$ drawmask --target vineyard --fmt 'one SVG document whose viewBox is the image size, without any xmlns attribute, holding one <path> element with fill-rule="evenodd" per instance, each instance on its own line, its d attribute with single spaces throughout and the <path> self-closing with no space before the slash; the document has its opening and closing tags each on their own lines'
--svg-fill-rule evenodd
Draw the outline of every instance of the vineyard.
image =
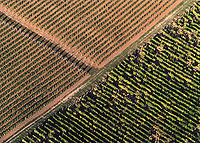
<svg viewBox="0 0 200 143">
<path fill-rule="evenodd" d="M 157 142 L 200 142 L 200 83 L 200 5 L 200 1 L 192 0 L 116 0 L 112 1 L 97 0 L 0 0 L 0 142 L 21 142 L 25 143 L 36 142 L 106 142 Z M 186 10 L 193 2 L 194 6 Z"/>
<path fill-rule="evenodd" d="M 31 25 L 35 26 L 35 30 L 37 27 L 41 30 L 47 31 L 59 43 L 64 44 L 64 48 L 77 57 L 75 58 L 81 59 L 85 62 L 94 66 L 100 68 L 110 62 L 114 57 L 118 55 L 135 41 L 143 34 L 153 27 L 156 23 L 178 5 L 183 1 L 181 0 L 144 0 L 122 1 L 118 0 L 114 1 L 86 0 L 67 1 L 59 0 L 61 1 L 45 0 L 26 0 L 28 1 L 20 0 L 2 0 L 0 3 L 9 10 L 13 10 L 17 13 L 14 17 L 19 16 L 24 19 Z"/>
<path fill-rule="evenodd" d="M 54 143 L 61 142 L 132 142 L 140 143 L 153 142 L 183 142 L 196 143 L 200 142 L 200 97 L 199 99 L 200 91 L 200 36 L 200 2 L 196 2 L 194 6 L 187 10 L 184 15 L 173 22 L 158 33 L 148 42 L 144 46 L 137 50 L 109 72 L 103 81 L 97 84 L 95 88 L 83 97 L 80 102 L 66 109 L 62 109 L 51 116 L 42 124 L 33 129 L 28 135 L 19 141 L 24 143 L 35 142 L 50 142 Z"/>
<path fill-rule="evenodd" d="M 3 14 L 0 14 L 0 72 L 0 78 L 1 76 L 0 85 L 0 137 L 4 135 L 13 128 L 21 122 L 46 105 L 51 101 L 65 92 L 65 90 L 70 88 L 82 78 L 88 77 L 88 72 L 90 68 L 84 65 L 77 62 L 71 60 L 69 56 L 62 56 L 60 51 L 57 46 L 53 44 L 17 23 L 13 21 Z"/>
</svg>

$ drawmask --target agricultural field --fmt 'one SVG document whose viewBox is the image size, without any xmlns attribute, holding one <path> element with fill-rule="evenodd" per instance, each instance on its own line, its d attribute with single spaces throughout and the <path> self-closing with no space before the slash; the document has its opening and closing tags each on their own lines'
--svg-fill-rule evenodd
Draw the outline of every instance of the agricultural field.
<svg viewBox="0 0 200 143">
<path fill-rule="evenodd" d="M 62 45 L 64 49 L 73 54 L 77 58 L 82 60 L 86 63 L 96 67 L 97 68 L 101 68 L 112 60 L 116 56 L 118 55 L 151 28 L 184 0 L 140 0 L 126 1 L 117 0 L 113 1 L 87 0 L 66 1 L 62 0 L 58 1 L 48 0 L 26 0 L 28 1 L 20 0 L 4 0 L 0 2 L 3 6 L 2 10 L 9 15 L 13 15 L 13 18 L 17 17 L 25 19 L 24 24 L 33 30 L 38 28 L 43 31 L 43 35 L 43 36 L 52 40 Z M 44 34 L 46 31 L 50 36 Z"/>
<path fill-rule="evenodd" d="M 61 142 L 134 142 L 138 143 L 155 142 L 181 142 L 196 143 L 200 142 L 200 87 L 200 24 L 200 2 L 196 2 L 193 7 L 186 11 L 184 15 L 164 28 L 161 32 L 157 33 L 153 38 L 142 47 L 124 60 L 105 76 L 104 80 L 98 83 L 94 89 L 83 96 L 80 102 L 72 106 L 61 109 L 48 118 L 41 124 L 36 127 L 19 141 L 23 143 L 34 142 L 50 142 L 54 143 Z"/>
<path fill-rule="evenodd" d="M 69 88 L 76 84 L 83 78 L 88 78 L 89 74 L 88 73 L 89 68 L 83 64 L 81 65 L 74 61 L 70 60 L 70 57 L 65 57 L 61 55 L 61 51 L 57 50 L 57 53 L 54 49 L 58 47 L 48 41 L 13 21 L 3 14 L 0 14 L 0 37 L 2 37 L 0 40 L 0 75 L 1 79 L 0 84 L 0 138 L 20 123 L 47 104 L 54 99 L 59 96 Z"/>
<path fill-rule="evenodd" d="M 0 142 L 21 142 L 25 143 L 44 142 L 50 142 L 54 143 L 61 142 L 142 142 L 200 142 L 200 113 L 199 109 L 200 103 L 200 60 L 199 56 L 200 42 L 200 1 L 191 0 L 117 0 L 113 1 L 97 0 L 0 0 Z M 191 5 L 193 1 L 194 6 L 189 9 L 183 14 L 182 10 Z"/>
</svg>

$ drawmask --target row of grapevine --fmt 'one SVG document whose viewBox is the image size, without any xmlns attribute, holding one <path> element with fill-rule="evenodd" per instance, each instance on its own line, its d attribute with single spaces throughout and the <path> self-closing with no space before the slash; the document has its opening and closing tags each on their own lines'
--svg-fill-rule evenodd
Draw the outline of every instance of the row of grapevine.
<svg viewBox="0 0 200 143">
<path fill-rule="evenodd" d="M 69 1 L 44 1 L 46 0 L 38 1 L 26 1 L 21 0 L 17 1 L 11 0 L 5 0 L 0 3 L 10 9 L 12 9 L 20 15 L 31 23 L 47 31 L 52 35 L 56 36 L 61 42 L 66 44 L 74 49 L 74 52 L 79 53 L 78 55 L 81 55 L 87 58 L 90 63 L 104 64 L 108 63 L 110 59 L 109 58 L 113 53 L 119 51 L 119 49 L 126 49 L 122 47 L 124 46 L 128 47 L 127 43 L 134 39 L 134 36 L 138 35 L 143 29 L 152 23 L 164 12 L 168 10 L 168 9 L 177 2 L 174 0 L 156 0 L 154 1 L 150 0 L 122 1 L 119 0 L 115 1 Z"/>
<path fill-rule="evenodd" d="M 199 59 L 200 41 L 199 42 L 200 31 L 198 23 L 200 23 L 200 2 L 197 2 L 194 7 L 187 12 L 180 18 L 175 21 L 170 25 L 165 27 L 161 32 L 157 34 L 139 50 L 137 50 L 130 56 L 123 61 L 110 72 L 107 75 L 105 79 L 101 82 L 91 91 L 83 97 L 79 103 L 65 109 L 61 109 L 38 126 L 21 139 L 20 142 L 26 143 L 30 142 L 121 142 L 175 142 L 200 142 L 200 127 L 199 129 L 200 115 L 199 109 L 200 105 L 200 89 L 200 68 L 198 68 L 200 63 Z"/>
<path fill-rule="evenodd" d="M 70 57 L 62 55 L 57 46 L 53 44 L 29 30 L 25 28 L 17 23 L 13 21 L 3 14 L 0 14 L 0 37 L 4 37 L 0 41 L 0 78 L 1 76 L 0 85 L 0 132 L 1 136 L 5 135 L 8 131 L 12 129 L 21 122 L 46 105 L 51 101 L 57 97 L 61 95 L 61 93 L 74 86 L 74 84 L 87 75 L 90 68 L 81 63 L 75 59 L 73 61 Z"/>
<path fill-rule="evenodd" d="M 163 14 L 163 12 L 167 11 L 168 8 L 173 5 L 176 1 L 175 0 L 170 3 L 170 1 L 168 1 L 160 7 L 157 9 L 153 9 L 156 11 L 152 13 L 154 14 L 152 14 L 147 18 L 140 23 L 137 22 L 142 20 L 141 19 L 135 22 L 137 23 L 134 24 L 139 24 L 139 26 L 135 26 L 135 28 L 134 28 L 129 32 L 125 31 L 128 33 L 122 38 L 118 40 L 120 41 L 124 41 L 119 45 L 113 45 L 116 46 L 112 51 L 111 48 L 108 49 L 97 58 L 97 61 L 98 59 L 100 64 L 102 63 L 115 52 L 119 49 L 124 46 L 132 39 L 136 36 L 143 30 L 151 24 L 155 20 L 161 15 Z M 124 31 L 123 33 L 125 33 Z M 118 44 L 117 42 L 116 44 Z M 170 5 L 167 5 L 168 4 Z M 138 28 L 139 27 L 141 28 Z"/>
</svg>

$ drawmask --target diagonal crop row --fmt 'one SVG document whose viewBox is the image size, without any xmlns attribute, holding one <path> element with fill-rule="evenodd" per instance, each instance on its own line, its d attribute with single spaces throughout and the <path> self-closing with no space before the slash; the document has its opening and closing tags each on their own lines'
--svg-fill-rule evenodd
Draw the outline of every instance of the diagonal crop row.
<svg viewBox="0 0 200 143">
<path fill-rule="evenodd" d="M 87 0 L 79 1 L 43 1 L 26 1 L 21 0 L 17 1 L 10 0 L 1 1 L 1 4 L 11 10 L 14 10 L 20 16 L 30 22 L 30 24 L 34 25 L 42 30 L 46 31 L 57 38 L 57 40 L 71 48 L 70 51 L 76 56 L 84 56 L 90 64 L 96 64 L 101 67 L 107 63 L 112 59 L 112 54 L 120 52 L 120 49 L 126 49 L 134 40 L 134 36 L 139 35 L 142 30 L 149 25 L 151 25 L 157 19 L 166 11 L 170 9 L 171 6 L 178 3 L 177 1 L 173 0 L 159 0 L 151 1 L 153 0 L 119 1 L 121 0 L 113 1 L 85 1 Z"/>
<path fill-rule="evenodd" d="M 45 106 L 65 92 L 66 90 L 71 88 L 82 79 L 89 75 L 87 74 L 91 68 L 87 66 L 60 49 L 58 46 L 46 40 L 40 36 L 33 32 L 25 28 L 21 25 L 1 13 L 0 18 L 0 37 L 2 37 L 0 41 L 1 48 L 0 49 L 1 54 L 0 59 L 0 78 L 0 124 L 1 128 L 0 131 L 1 137 L 10 131 L 19 124 L 26 119 L 32 116 L 36 111 L 40 110 Z"/>
<path fill-rule="evenodd" d="M 31 142 L 119 142 L 195 142 L 200 142 L 200 133 L 199 128 L 200 114 L 199 110 L 200 104 L 200 100 L 199 96 L 200 92 L 200 59 L 199 55 L 200 43 L 200 32 L 199 28 L 200 18 L 200 2 L 196 2 L 194 6 L 189 9 L 184 15 L 173 22 L 158 33 L 148 42 L 144 46 L 137 50 L 109 72 L 103 81 L 99 82 L 93 90 L 89 91 L 86 95 L 81 98 L 80 102 L 64 109 L 61 109 L 51 116 L 21 139 L 20 142 L 26 143 Z"/>
</svg>

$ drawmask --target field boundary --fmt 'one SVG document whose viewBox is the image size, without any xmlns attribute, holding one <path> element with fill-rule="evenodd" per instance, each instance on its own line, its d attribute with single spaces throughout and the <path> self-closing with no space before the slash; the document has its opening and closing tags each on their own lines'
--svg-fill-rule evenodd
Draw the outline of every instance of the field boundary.
<svg viewBox="0 0 200 143">
<path fill-rule="evenodd" d="M 83 62 L 87 65 L 92 65 L 90 66 L 98 67 L 95 63 L 91 64 L 91 62 L 89 62 L 83 57 L 79 54 L 80 55 L 76 56 L 72 53 L 74 53 L 74 51 L 72 51 L 71 47 L 70 47 L 63 43 L 57 38 L 56 37 L 51 35 L 46 31 L 34 25 L 27 20 L 26 20 L 22 17 L 18 15 L 13 11 L 11 11 L 8 7 L 7 9 L 4 5 L 0 4 L 0 12 L 4 13 L 5 15 L 18 23 L 19 23 L 26 28 L 32 31 L 42 37 L 53 43 L 58 45 L 61 48 L 71 55 L 75 58 Z"/>
<path fill-rule="evenodd" d="M 142 45 L 150 39 L 157 33 L 165 27 L 163 26 L 165 26 L 174 21 L 174 17 L 175 18 L 179 17 L 183 15 L 186 9 L 192 6 L 196 0 L 185 0 L 181 2 L 176 8 L 169 12 L 169 14 L 161 19 L 154 27 L 154 28 L 149 30 L 144 34 L 136 41 L 134 42 L 126 49 L 119 55 L 117 56 L 107 64 L 103 67 L 109 70 L 107 70 L 107 71 L 111 70 L 114 66 L 118 65 L 124 59 L 131 54 L 137 49 L 140 47 L 142 47 Z M 102 74 L 105 74 L 105 72 L 102 72 Z"/>
<path fill-rule="evenodd" d="M 158 24 L 160 20 L 161 20 L 169 14 L 171 9 L 174 10 L 179 4 L 183 2 L 183 0 L 178 0 L 173 3 L 168 5 L 165 5 L 165 7 L 163 7 L 163 10 L 158 11 L 163 13 L 157 15 L 157 12 L 155 15 L 157 16 L 153 17 L 155 16 L 151 17 L 156 19 L 151 22 L 150 23 L 151 19 L 148 19 L 148 20 L 144 22 L 144 27 L 141 27 L 135 30 L 134 33 L 137 35 L 135 35 L 124 45 L 117 50 L 111 55 L 109 56 L 114 58 L 108 59 L 107 59 L 99 65 L 100 68 L 108 64 L 110 60 L 115 59 L 115 57 L 119 55 L 128 47 L 132 45 L 132 43 L 133 43 L 139 40 L 141 36 L 142 37 L 146 32 L 147 31 L 149 31 L 153 27 Z"/>
<path fill-rule="evenodd" d="M 5 135 L 0 138 L 0 142 L 4 142 L 7 138 L 9 143 L 9 139 L 13 137 L 11 136 L 16 136 L 26 128 L 25 126 L 28 124 L 30 124 L 26 127 L 29 127 L 32 123 L 33 125 L 32 121 L 36 122 L 40 117 L 38 117 L 42 114 L 44 115 L 42 117 L 47 114 L 56 107 L 63 103 L 64 102 L 73 95 L 75 91 L 78 92 L 77 89 L 83 88 L 85 86 L 83 86 L 89 78 L 91 76 L 90 71 L 90 70 L 94 70 L 93 67 L 88 66 L 84 63 L 75 58 L 71 56 L 62 49 L 55 44 L 41 36 L 36 33 L 35 33 L 26 27 L 25 27 L 16 21 L 7 16 L 2 12 L 0 10 L 0 14 L 2 14 L 2 19 L 6 20 L 8 22 L 6 23 L 11 23 L 20 27 L 22 27 L 26 30 L 25 31 L 33 32 L 36 36 L 40 42 L 49 42 L 50 47 L 54 47 L 53 51 L 54 50 L 56 54 L 60 54 L 60 56 L 62 56 L 70 61 L 75 64 L 77 63 L 76 67 L 81 67 L 82 70 L 88 71 L 89 72 L 85 74 L 83 78 L 82 78 L 74 85 L 69 88 L 63 93 L 51 101 L 45 106 L 43 107 L 31 116 L 26 119 L 18 124 L 17 123 L 16 127 L 7 132 L 6 135 Z M 15 134 L 13 134 L 17 132 L 19 133 Z M 23 130 L 20 129 L 24 128 L 23 129 Z M 52 105 L 53 103 L 53 107 Z"/>
<path fill-rule="evenodd" d="M 91 75 L 90 79 L 85 80 L 82 84 L 78 86 L 79 88 L 78 92 L 77 89 L 77 88 L 72 91 L 65 96 L 65 98 L 69 98 L 75 94 L 75 96 L 82 95 L 84 91 L 88 90 L 88 87 L 94 86 L 94 84 L 96 81 L 100 81 L 105 75 L 105 74 L 117 65 L 122 61 L 129 55 L 132 53 L 145 42 L 149 41 L 147 40 L 154 36 L 154 34 L 158 32 L 159 30 L 163 29 L 164 26 L 169 25 L 166 23 L 172 22 L 174 18 L 184 13 L 181 12 L 184 12 L 186 8 L 190 7 L 196 0 L 188 1 L 190 0 L 184 0 L 182 4 L 178 4 L 180 5 L 175 9 L 169 12 L 169 16 L 166 16 L 163 18 L 158 22 L 157 23 L 153 29 L 151 29 L 148 31 L 138 40 L 133 43 L 125 50 L 119 55 L 117 56 L 113 59 L 100 70 L 98 69 L 96 69 L 97 73 Z M 67 103 L 69 101 L 67 100 L 65 101 L 61 100 L 59 104 L 45 112 L 45 113 L 46 114 L 39 118 L 34 121 L 34 125 L 36 125 L 39 120 L 45 120 L 46 117 L 51 115 L 53 112 L 61 107 L 61 104 Z M 21 137 L 17 135 L 23 134 L 25 130 L 27 130 L 33 127 L 33 124 L 29 122 L 29 123 L 26 128 L 21 131 L 18 133 L 8 138 L 9 139 L 5 141 L 8 142 L 14 142 L 15 138 L 16 139 Z M 0 142 L 2 141 L 0 138 Z"/>
<path fill-rule="evenodd" d="M 70 61 L 75 62 L 75 61 L 79 62 L 79 65 L 84 64 L 83 68 L 84 67 L 94 68 L 86 64 L 81 60 L 78 59 L 66 51 L 61 48 L 60 45 L 57 44 L 50 40 L 45 38 L 46 37 L 43 37 L 37 33 L 36 33 L 27 27 L 23 25 L 17 21 L 11 18 L 4 13 L 0 10 L 0 14 L 2 14 L 4 19 L 5 18 L 9 21 L 7 22 L 14 24 L 12 25 L 17 24 L 17 25 L 22 27 L 25 28 L 26 31 L 31 32 L 32 32 L 38 36 L 34 36 L 38 38 L 37 40 L 41 42 L 46 41 L 44 42 L 49 42 L 49 45 L 52 45 L 50 46 L 55 48 L 53 50 L 57 53 L 58 53 L 65 58 L 66 58 Z"/>
<path fill-rule="evenodd" d="M 50 102 L 45 106 L 43 107 L 31 116 L 27 118 L 27 119 L 20 123 L 14 128 L 1 138 L 0 137 L 0 142 L 9 142 L 14 138 L 20 134 L 25 130 L 30 127 L 34 124 L 39 120 L 45 116 L 49 113 L 53 111 L 58 106 L 70 98 L 74 95 L 74 93 L 78 92 L 81 88 L 83 88 L 88 84 L 86 83 L 85 83 L 90 76 L 91 75 L 85 75 L 85 77 L 84 77 L 77 82 L 76 85 L 73 86 L 68 89 L 63 93 Z M 11 136 L 9 135 L 12 134 Z M 23 130 L 20 130 L 21 129 Z"/>
</svg>

